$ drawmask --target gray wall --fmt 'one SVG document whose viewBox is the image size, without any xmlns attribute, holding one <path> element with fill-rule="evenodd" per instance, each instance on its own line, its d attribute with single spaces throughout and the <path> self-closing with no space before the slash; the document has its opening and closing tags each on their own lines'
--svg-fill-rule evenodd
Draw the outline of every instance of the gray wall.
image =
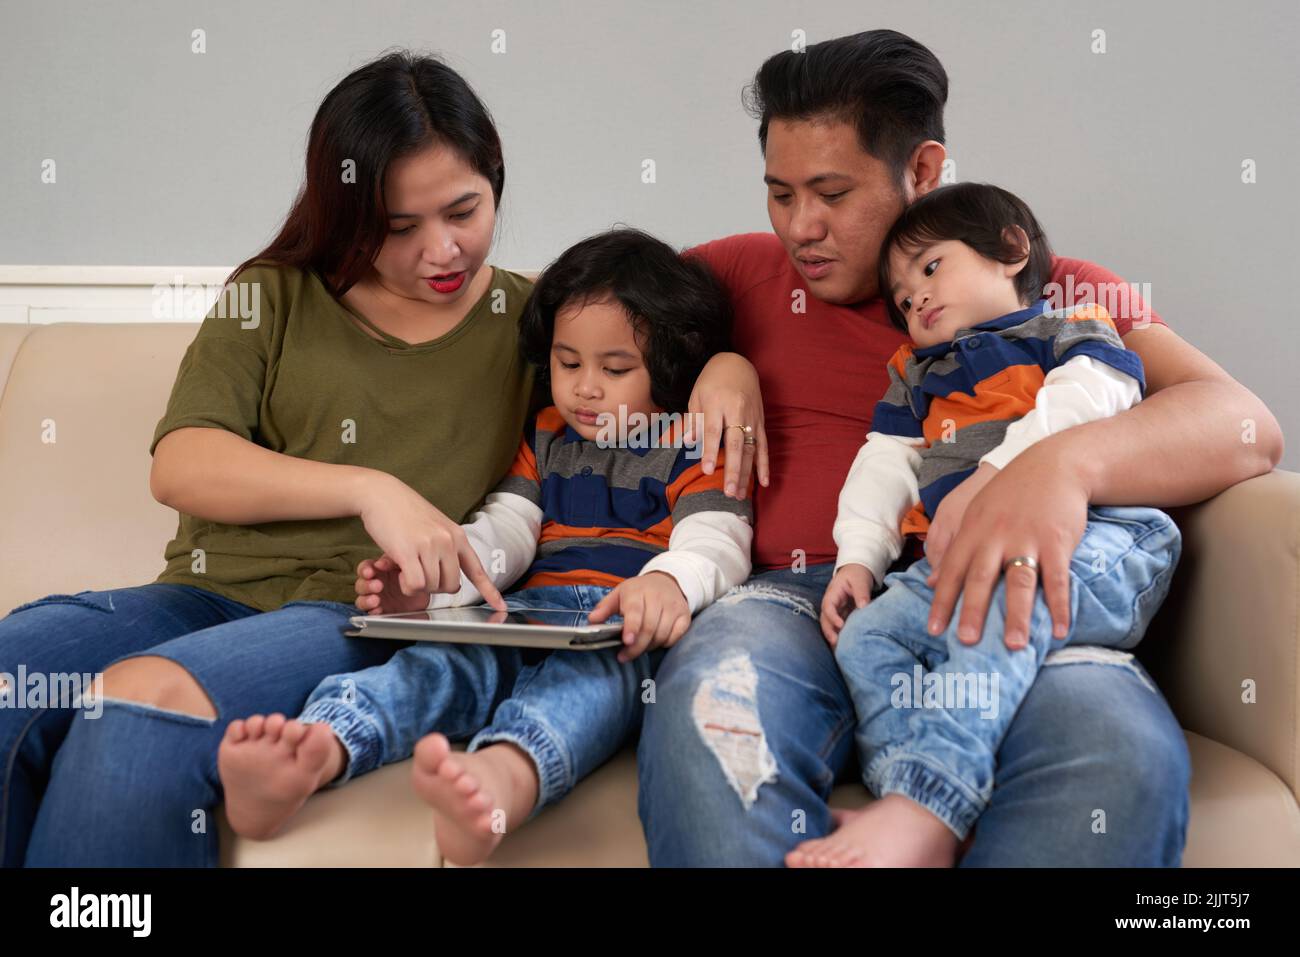
<svg viewBox="0 0 1300 957">
<path fill-rule="evenodd" d="M 952 87 L 946 125 L 959 179 L 996 181 L 1026 198 L 1043 220 L 1059 252 L 1095 260 L 1135 282 L 1151 283 L 1154 307 L 1182 334 L 1269 402 L 1292 440 L 1283 466 L 1300 469 L 1300 422 L 1295 385 L 1300 336 L 1286 277 L 1297 273 L 1295 234 L 1300 189 L 1285 161 L 1300 154 L 1296 53 L 1300 8 L 1293 0 L 1242 4 L 1194 2 L 862 2 L 471 2 L 181 2 L 85 3 L 1 1 L 0 6 L 0 263 L 226 265 L 244 259 L 272 234 L 299 184 L 307 126 L 323 94 L 345 73 L 390 46 L 438 51 L 474 85 L 495 115 L 507 147 L 507 192 L 493 261 L 515 268 L 541 267 L 571 241 L 620 221 L 641 226 L 680 246 L 733 232 L 768 228 L 754 122 L 740 108 L 739 91 L 765 56 L 788 45 L 792 29 L 804 29 L 810 42 L 877 26 L 898 28 L 931 46 L 949 70 Z M 640 161 L 656 159 L 658 183 L 640 183 Z M 57 160 L 57 184 L 40 183 L 41 161 Z M 490 53 L 490 33 L 506 30 L 507 54 Z M 207 53 L 192 54 L 190 33 L 206 29 Z M 1106 30 L 1107 53 L 1090 52 L 1092 30 Z M 1256 161 L 1258 182 L 1241 183 L 1241 162 Z"/>
</svg>

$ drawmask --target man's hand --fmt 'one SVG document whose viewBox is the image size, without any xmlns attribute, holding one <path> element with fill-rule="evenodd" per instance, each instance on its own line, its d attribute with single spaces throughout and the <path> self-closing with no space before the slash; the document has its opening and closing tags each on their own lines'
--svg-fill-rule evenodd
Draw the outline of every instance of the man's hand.
<svg viewBox="0 0 1300 957">
<path fill-rule="evenodd" d="M 687 630 L 691 622 L 690 606 L 675 579 L 667 573 L 655 571 L 625 580 L 599 602 L 588 615 L 590 623 L 599 623 L 618 613 L 624 618 L 623 637 L 624 648 L 619 651 L 618 660 L 623 663 L 633 660 L 645 651 L 661 647 L 671 647 Z"/>
<path fill-rule="evenodd" d="M 991 464 L 981 463 L 977 469 L 944 497 L 931 522 L 925 538 L 925 553 L 933 568 L 938 568 L 944 553 L 961 527 L 968 505 L 1000 470 Z"/>
<path fill-rule="evenodd" d="M 767 438 L 764 426 L 764 412 L 757 373 L 751 363 L 736 353 L 719 353 L 711 358 L 699 375 L 689 398 L 686 437 L 691 442 L 700 441 L 701 467 L 705 474 L 713 474 L 720 442 L 725 444 L 724 495 L 742 500 L 746 497 L 752 472 L 756 472 L 759 483 L 766 487 L 770 482 Z M 744 444 L 745 435 L 741 429 L 729 428 L 734 425 L 752 427 L 755 444 Z M 698 414 L 703 416 L 703 431 L 701 435 L 694 434 Z"/>
<path fill-rule="evenodd" d="M 831 648 L 835 647 L 845 620 L 854 609 L 864 607 L 870 603 L 874 580 L 870 571 L 861 564 L 851 563 L 843 566 L 835 573 L 823 596 L 820 620 L 823 634 Z"/>
<path fill-rule="evenodd" d="M 1006 626 L 1004 641 L 1009 649 L 1026 646 L 1036 593 L 1040 582 L 1054 625 L 1055 638 L 1067 637 L 1070 624 L 1070 562 L 1084 533 L 1089 497 L 1077 474 L 1057 457 L 1034 455 L 1033 447 L 1016 458 L 972 499 L 951 543 L 942 552 L 942 566 L 935 564 L 927 583 L 935 589 L 927 630 L 932 636 L 943 633 L 960 596 L 963 605 L 957 638 L 965 644 L 976 644 L 982 635 L 989 602 L 1009 560 L 1023 555 L 1037 559 L 1038 572 L 1022 566 L 1009 569 L 1006 575 Z"/>
</svg>

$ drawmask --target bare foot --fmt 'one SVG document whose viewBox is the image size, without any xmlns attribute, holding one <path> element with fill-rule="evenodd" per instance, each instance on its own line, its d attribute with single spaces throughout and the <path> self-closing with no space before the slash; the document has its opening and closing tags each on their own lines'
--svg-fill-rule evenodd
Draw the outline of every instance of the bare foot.
<svg viewBox="0 0 1300 957">
<path fill-rule="evenodd" d="M 454 864 L 465 866 L 477 864 L 488 858 L 503 838 L 508 824 L 512 826 L 525 820 L 536 803 L 539 785 L 533 761 L 514 745 L 504 743 L 491 745 L 473 753 L 452 752 L 447 737 L 438 733 L 431 733 L 420 740 L 414 751 L 413 785 L 423 800 L 434 809 L 436 841 L 443 856 Z"/>
<path fill-rule="evenodd" d="M 953 867 L 961 841 L 940 819 L 918 804 L 900 794 L 889 794 L 858 811 L 831 811 L 838 828 L 826 837 L 803 842 L 786 855 L 785 862 L 789 867 Z"/>
<path fill-rule="evenodd" d="M 230 722 L 219 749 L 218 767 L 225 794 L 225 813 L 232 828 L 237 834 L 262 841 L 273 836 L 315 791 L 339 775 L 346 764 L 346 752 L 329 725 L 288 720 L 281 713 L 268 716 L 257 715 Z"/>
</svg>

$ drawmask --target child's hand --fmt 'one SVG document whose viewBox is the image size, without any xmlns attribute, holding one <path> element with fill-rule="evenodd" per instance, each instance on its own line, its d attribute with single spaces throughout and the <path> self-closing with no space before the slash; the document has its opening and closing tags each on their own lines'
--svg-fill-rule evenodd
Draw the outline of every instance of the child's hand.
<svg viewBox="0 0 1300 957">
<path fill-rule="evenodd" d="M 619 651 L 618 660 L 625 663 L 654 648 L 671 647 L 689 627 L 691 618 L 689 606 L 683 593 L 673 577 L 663 572 L 651 572 L 625 580 L 599 602 L 587 617 L 591 623 L 601 623 L 614 614 L 621 614 L 624 620 L 623 638 L 624 648 Z"/>
<path fill-rule="evenodd" d="M 835 573 L 823 596 L 820 618 L 823 634 L 831 647 L 835 647 L 845 619 L 856 608 L 862 608 L 870 603 L 874 580 L 872 573 L 862 564 L 851 563 L 843 566 Z"/>
<path fill-rule="evenodd" d="M 424 610 L 429 604 L 429 592 L 421 590 L 409 595 L 403 594 L 399 580 L 400 570 L 392 558 L 385 554 L 375 560 L 364 560 L 357 566 L 356 592 L 358 596 L 355 602 L 356 608 L 367 614 L 374 615 Z"/>
</svg>

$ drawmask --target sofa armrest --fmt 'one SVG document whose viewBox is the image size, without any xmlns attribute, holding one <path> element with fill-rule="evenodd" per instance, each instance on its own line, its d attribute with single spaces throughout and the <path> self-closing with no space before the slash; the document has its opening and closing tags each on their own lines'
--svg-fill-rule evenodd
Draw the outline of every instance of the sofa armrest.
<svg viewBox="0 0 1300 957">
<path fill-rule="evenodd" d="M 1300 474 L 1278 470 L 1241 483 L 1200 504 L 1169 510 L 1183 533 L 1183 552 L 1169 595 L 1143 643 L 1141 657 L 1166 696 L 1183 727 L 1241 751 L 1273 770 L 1300 799 L 1300 757 L 1298 753 L 1298 685 L 1300 681 Z M 1254 702 L 1250 702 L 1246 682 L 1253 683 Z"/>
</svg>

